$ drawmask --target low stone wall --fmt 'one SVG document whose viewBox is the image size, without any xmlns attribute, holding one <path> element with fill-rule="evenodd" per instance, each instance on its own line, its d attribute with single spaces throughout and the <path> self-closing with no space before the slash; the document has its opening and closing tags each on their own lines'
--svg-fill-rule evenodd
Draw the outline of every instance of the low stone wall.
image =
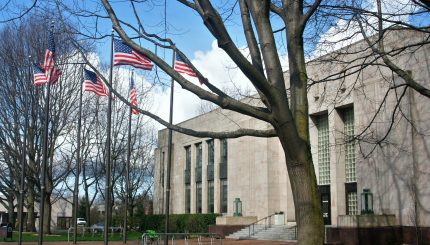
<svg viewBox="0 0 430 245">
<path fill-rule="evenodd" d="M 257 221 L 257 216 L 218 216 L 220 217 L 216 217 L 216 224 L 219 225 L 248 225 L 253 223 Z"/>
<path fill-rule="evenodd" d="M 340 227 L 358 227 L 362 228 L 371 227 L 379 227 L 396 226 L 400 225 L 397 222 L 395 215 L 339 215 L 338 218 L 338 222 L 337 226 Z"/>
<path fill-rule="evenodd" d="M 417 227 L 395 226 L 389 226 L 385 227 L 326 227 L 326 244 L 358 245 L 361 244 L 371 245 L 390 244 L 411 244 L 430 245 L 430 227 Z"/>
</svg>

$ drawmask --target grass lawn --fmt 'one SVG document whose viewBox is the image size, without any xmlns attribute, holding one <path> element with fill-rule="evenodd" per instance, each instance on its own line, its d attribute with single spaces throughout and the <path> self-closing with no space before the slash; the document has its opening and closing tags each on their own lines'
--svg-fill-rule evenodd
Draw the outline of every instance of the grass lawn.
<svg viewBox="0 0 430 245">
<path fill-rule="evenodd" d="M 54 233 L 49 235 L 44 235 L 43 241 L 49 242 L 62 241 L 68 241 L 68 236 L 67 231 L 65 232 Z M 100 232 L 95 234 L 87 233 L 84 235 L 78 233 L 77 240 L 80 241 L 103 241 L 103 234 L 104 233 Z M 23 232 L 23 242 L 38 242 L 38 233 L 30 232 Z M 127 236 L 127 240 L 137 240 L 141 238 L 142 232 L 130 231 Z M 118 233 L 109 234 L 109 241 L 122 241 L 122 235 Z M 11 242 L 18 242 L 18 232 L 13 232 L 12 239 L 7 239 L 4 241 Z M 70 233 L 70 241 L 74 240 L 73 239 L 73 233 Z"/>
</svg>

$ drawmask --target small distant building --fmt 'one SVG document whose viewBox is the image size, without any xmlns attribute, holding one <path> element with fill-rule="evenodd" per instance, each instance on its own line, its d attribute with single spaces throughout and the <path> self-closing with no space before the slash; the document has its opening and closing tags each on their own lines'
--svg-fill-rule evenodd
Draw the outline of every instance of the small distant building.
<svg viewBox="0 0 430 245">
<path fill-rule="evenodd" d="M 72 220 L 72 197 L 67 200 L 63 199 L 57 199 L 57 201 L 52 204 L 51 217 L 51 229 L 67 229 L 72 226 L 73 221 Z M 9 223 L 9 217 L 7 209 L 4 206 L 0 204 L 0 223 Z M 39 225 L 39 204 L 35 204 L 35 209 L 36 222 L 35 226 L 38 227 Z M 23 217 L 24 215 L 24 224 L 27 224 L 27 212 L 24 207 Z M 15 216 L 18 220 L 18 214 L 19 213 L 15 212 Z"/>
</svg>

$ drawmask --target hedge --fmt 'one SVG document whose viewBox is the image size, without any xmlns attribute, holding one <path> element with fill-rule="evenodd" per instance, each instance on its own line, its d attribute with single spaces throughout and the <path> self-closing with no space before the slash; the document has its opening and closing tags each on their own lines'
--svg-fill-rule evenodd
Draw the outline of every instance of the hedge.
<svg viewBox="0 0 430 245">
<path fill-rule="evenodd" d="M 169 233 L 207 233 L 209 225 L 214 225 L 216 222 L 216 218 L 220 214 L 173 214 L 169 216 Z M 139 217 L 136 221 L 139 230 L 143 232 L 147 230 L 154 230 L 158 232 L 164 232 L 165 216 L 163 215 L 144 215 Z"/>
</svg>

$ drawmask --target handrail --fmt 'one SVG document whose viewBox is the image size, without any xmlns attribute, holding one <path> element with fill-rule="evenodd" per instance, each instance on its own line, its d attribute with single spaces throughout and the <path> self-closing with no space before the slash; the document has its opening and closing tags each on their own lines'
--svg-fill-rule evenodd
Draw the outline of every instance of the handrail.
<svg viewBox="0 0 430 245">
<path fill-rule="evenodd" d="M 260 221 L 264 220 L 265 226 L 264 225 L 264 230 L 266 230 L 271 227 L 271 217 L 277 214 L 275 213 L 273 213 L 252 223 L 248 225 L 248 237 L 251 237 L 251 225 L 252 227 L 252 237 L 255 233 L 255 224 L 259 223 Z M 269 225 L 267 228 L 267 219 L 269 219 Z"/>
<path fill-rule="evenodd" d="M 219 244 L 222 245 L 222 238 L 219 234 L 215 233 L 156 233 L 158 238 L 154 238 L 157 240 L 157 244 L 159 244 L 161 240 L 161 237 L 163 237 L 167 234 L 167 237 L 172 236 L 172 240 L 171 244 L 175 244 L 175 236 L 182 236 L 184 237 L 185 245 L 188 245 L 189 236 L 197 236 L 198 240 L 198 244 L 202 244 L 202 242 L 201 238 L 204 237 L 209 237 L 210 239 L 210 244 L 214 244 L 214 239 L 219 239 Z M 155 239 L 148 237 L 149 233 L 143 233 L 141 238 L 142 240 L 142 245 L 147 245 L 148 243 L 148 239 Z"/>
</svg>

